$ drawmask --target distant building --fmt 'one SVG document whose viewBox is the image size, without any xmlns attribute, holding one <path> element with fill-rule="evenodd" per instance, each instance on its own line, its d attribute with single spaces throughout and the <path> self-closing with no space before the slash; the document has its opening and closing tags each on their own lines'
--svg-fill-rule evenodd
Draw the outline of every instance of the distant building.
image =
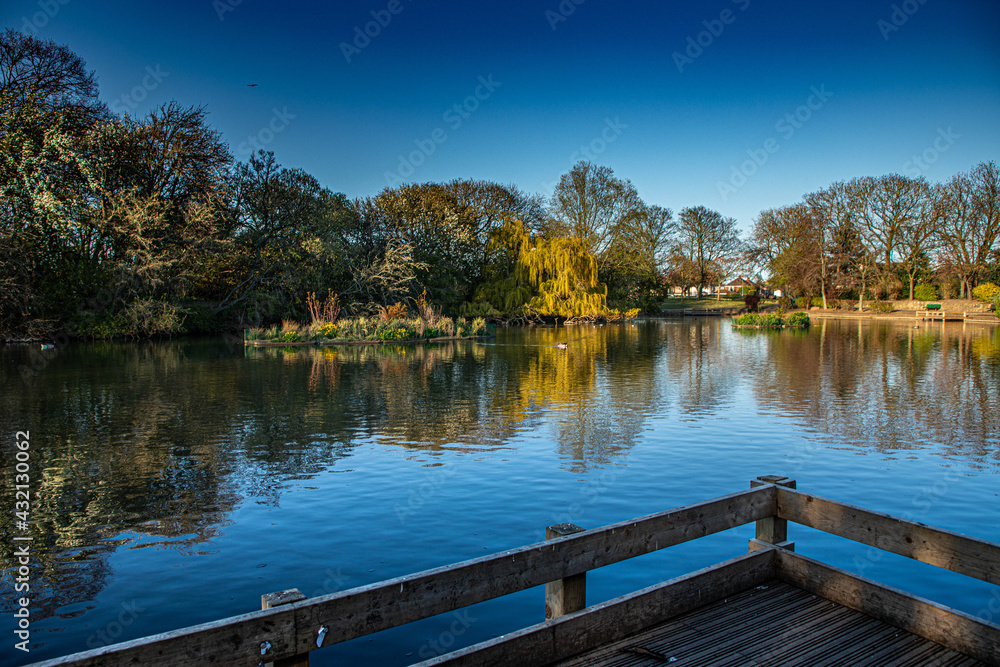
<svg viewBox="0 0 1000 667">
<path fill-rule="evenodd" d="M 744 288 L 751 290 L 756 290 L 760 288 L 754 283 L 741 276 L 722 286 L 721 291 L 724 294 L 741 293 Z"/>
</svg>

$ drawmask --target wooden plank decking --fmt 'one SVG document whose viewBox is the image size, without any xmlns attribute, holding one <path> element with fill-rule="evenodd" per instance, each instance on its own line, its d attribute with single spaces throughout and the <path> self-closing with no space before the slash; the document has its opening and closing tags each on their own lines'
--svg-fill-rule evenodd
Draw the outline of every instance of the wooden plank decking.
<svg viewBox="0 0 1000 667">
<path fill-rule="evenodd" d="M 631 637 L 576 657 L 556 663 L 557 667 L 632 667 L 674 664 L 680 667 L 811 667 L 853 665 L 864 667 L 894 667 L 934 665 L 942 667 L 982 667 L 986 664 L 913 634 L 780 581 L 772 580 L 734 596 L 705 606 Z"/>
</svg>

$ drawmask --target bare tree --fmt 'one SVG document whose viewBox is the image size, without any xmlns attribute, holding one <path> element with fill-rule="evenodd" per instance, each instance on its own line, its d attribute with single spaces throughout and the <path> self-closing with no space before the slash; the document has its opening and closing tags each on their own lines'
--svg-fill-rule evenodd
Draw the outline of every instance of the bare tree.
<svg viewBox="0 0 1000 667">
<path fill-rule="evenodd" d="M 875 263 L 873 267 L 883 292 L 889 292 L 889 282 L 894 273 L 904 229 L 918 220 L 921 214 L 921 206 L 925 199 L 928 186 L 923 178 L 915 179 L 893 174 L 883 176 L 858 178 L 849 182 L 846 187 L 861 235 L 868 251 Z"/>
<path fill-rule="evenodd" d="M 623 225 L 615 241 L 615 246 L 624 254 L 630 255 L 637 271 L 646 276 L 660 275 L 668 263 L 669 251 L 674 241 L 677 226 L 673 219 L 673 213 L 670 209 L 654 205 L 642 207 L 639 213 L 630 217 Z"/>
<path fill-rule="evenodd" d="M 913 301 L 917 275 L 927 268 L 931 252 L 935 249 L 937 228 L 944 213 L 942 188 L 936 186 L 925 191 L 918 208 L 918 213 L 916 217 L 902 225 L 899 240 L 899 255 L 900 263 L 908 277 L 909 287 L 909 299 Z"/>
<path fill-rule="evenodd" d="M 968 173 L 955 175 L 945 187 L 943 195 L 943 212 L 937 235 L 946 255 L 945 260 L 958 272 L 961 282 L 960 297 L 971 295 L 971 288 L 978 277 L 986 268 L 1000 234 L 1000 175 L 996 162 L 991 161 L 979 164 Z"/>
<path fill-rule="evenodd" d="M 606 260 L 612 247 L 643 212 L 644 206 L 635 188 L 629 181 L 617 178 L 610 168 L 581 161 L 575 165 L 571 171 L 563 175 L 556 187 L 550 202 L 551 230 L 559 234 L 577 236 L 587 243 L 590 251 L 601 261 Z"/>
<path fill-rule="evenodd" d="M 7 116 L 13 122 L 39 110 L 76 110 L 84 113 L 92 120 L 99 116 L 107 118 L 107 108 L 97 100 L 97 84 L 95 72 L 87 70 L 84 61 L 67 47 L 48 40 L 41 40 L 8 28 L 0 36 L 0 116 Z"/>
<path fill-rule="evenodd" d="M 759 263 L 767 270 L 774 282 L 790 291 L 810 296 L 816 293 L 817 287 L 825 299 L 825 254 L 822 250 L 823 246 L 822 231 L 823 224 L 822 217 L 809 205 L 802 203 L 763 211 L 755 222 L 751 235 L 751 245 Z"/>
<path fill-rule="evenodd" d="M 741 242 L 735 219 L 724 217 L 719 213 L 702 206 L 684 208 L 680 213 L 678 227 L 678 255 L 689 258 L 696 271 L 698 290 L 698 296 L 702 295 L 705 285 L 709 284 L 713 270 L 718 269 L 715 265 L 720 259 L 739 256 L 741 249 Z"/>
<path fill-rule="evenodd" d="M 851 281 L 863 255 L 861 238 L 857 228 L 855 211 L 852 207 L 847 186 L 844 182 L 838 182 L 825 189 L 806 195 L 805 201 L 812 208 L 820 233 L 823 252 L 823 273 L 832 281 L 834 288 Z"/>
</svg>

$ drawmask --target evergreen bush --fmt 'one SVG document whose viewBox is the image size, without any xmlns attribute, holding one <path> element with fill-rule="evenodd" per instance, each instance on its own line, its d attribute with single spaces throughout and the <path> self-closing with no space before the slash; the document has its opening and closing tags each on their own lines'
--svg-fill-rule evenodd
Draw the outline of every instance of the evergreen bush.
<svg viewBox="0 0 1000 667">
<path fill-rule="evenodd" d="M 933 301 L 939 299 L 939 295 L 938 288 L 934 285 L 925 283 L 921 283 L 914 287 L 914 299 L 922 301 Z"/>
<path fill-rule="evenodd" d="M 810 318 L 806 313 L 802 312 L 792 313 L 787 322 L 788 326 L 799 327 L 808 327 L 810 323 Z"/>
<path fill-rule="evenodd" d="M 994 302 L 1000 295 L 1000 287 L 992 283 L 988 282 L 979 285 L 972 290 L 972 295 L 974 299 L 988 303 Z"/>
</svg>

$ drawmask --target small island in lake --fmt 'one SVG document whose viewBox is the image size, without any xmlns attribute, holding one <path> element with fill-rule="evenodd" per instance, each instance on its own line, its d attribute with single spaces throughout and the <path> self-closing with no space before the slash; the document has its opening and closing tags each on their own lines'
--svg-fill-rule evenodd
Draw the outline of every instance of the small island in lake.
<svg viewBox="0 0 1000 667">
<path fill-rule="evenodd" d="M 802 312 L 796 312 L 786 317 L 777 313 L 747 313 L 732 318 L 732 327 L 737 328 L 773 329 L 778 328 L 807 328 L 810 323 L 808 314 Z"/>
</svg>

